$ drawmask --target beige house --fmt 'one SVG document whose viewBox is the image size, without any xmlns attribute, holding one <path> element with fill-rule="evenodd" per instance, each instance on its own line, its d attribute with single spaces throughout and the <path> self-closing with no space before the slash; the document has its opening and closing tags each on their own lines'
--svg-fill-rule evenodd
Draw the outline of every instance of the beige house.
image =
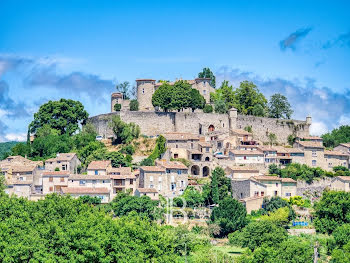
<svg viewBox="0 0 350 263">
<path fill-rule="evenodd" d="M 108 203 L 110 200 L 110 191 L 108 188 L 104 187 L 62 187 L 61 189 L 61 193 L 66 195 L 70 195 L 75 198 L 80 198 L 78 197 L 84 196 L 97 197 L 101 199 L 101 203 Z"/>
<path fill-rule="evenodd" d="M 45 195 L 55 193 L 61 193 L 61 188 L 63 187 L 67 187 L 68 185 L 68 178 L 70 175 L 69 171 L 47 171 L 42 173 L 42 183 L 43 195 Z"/>
<path fill-rule="evenodd" d="M 305 163 L 305 158 L 304 151 L 302 149 L 298 148 L 285 148 L 285 150 L 289 153 L 290 159 L 291 157 L 292 163 L 306 164 Z"/>
<path fill-rule="evenodd" d="M 57 170 L 62 171 L 68 171 L 72 174 L 74 174 L 78 173 L 78 168 L 81 164 L 81 163 L 76 154 L 77 153 L 58 153 L 56 157 L 54 158 L 49 159 L 45 161 L 45 169 L 49 171 L 53 171 Z"/>
<path fill-rule="evenodd" d="M 323 168 L 327 170 L 331 170 L 334 168 L 332 167 L 341 166 L 348 168 L 349 166 L 349 159 L 350 155 L 349 154 L 338 151 L 333 151 L 325 150 L 324 153 L 325 163 L 326 167 Z"/>
<path fill-rule="evenodd" d="M 294 143 L 294 147 L 303 150 L 304 154 L 305 162 L 305 164 L 311 167 L 320 167 L 324 169 L 326 168 L 324 154 L 324 148 L 322 144 L 322 142 L 314 141 L 297 141 Z"/>
<path fill-rule="evenodd" d="M 257 146 L 257 149 L 264 153 L 264 162 L 266 166 L 268 166 L 272 164 L 277 164 L 278 162 L 277 154 L 277 150 L 270 146 L 261 145 Z"/>
<path fill-rule="evenodd" d="M 343 191 L 349 192 L 350 190 L 350 176 L 336 176 L 332 181 L 330 187 L 332 190 Z"/>
<path fill-rule="evenodd" d="M 6 193 L 11 196 L 11 195 L 15 195 L 18 197 L 30 198 L 33 181 L 17 181 L 13 183 L 9 185 L 8 184 L 6 190 L 5 188 L 5 193 Z"/>
<path fill-rule="evenodd" d="M 264 164 L 264 153 L 258 150 L 233 150 L 229 152 L 230 160 L 234 161 L 235 164 Z"/>
<path fill-rule="evenodd" d="M 252 178 L 255 179 L 255 180 L 265 185 L 266 185 L 266 195 L 271 196 L 278 196 L 288 198 L 296 195 L 296 186 L 297 182 L 294 180 L 290 178 L 280 178 L 276 176 L 258 176 Z"/>
<path fill-rule="evenodd" d="M 253 176 L 259 176 L 259 169 L 251 168 L 252 167 L 238 166 L 229 166 L 225 168 L 225 173 L 229 178 L 234 179 L 248 179 L 252 177 Z"/>
<path fill-rule="evenodd" d="M 111 168 L 108 170 L 108 174 L 111 179 L 111 185 L 112 189 L 111 194 L 111 199 L 113 199 L 118 193 L 119 192 L 129 192 L 132 194 L 134 194 L 138 184 L 139 171 L 132 171 L 130 167 L 121 167 L 119 168 Z"/>
<path fill-rule="evenodd" d="M 243 199 L 253 197 L 263 197 L 267 195 L 268 190 L 267 185 L 257 180 L 254 179 L 257 177 L 252 177 L 248 179 L 234 179 L 231 181 L 232 187 L 233 198 L 240 200 Z"/>
<path fill-rule="evenodd" d="M 78 187 L 97 188 L 107 188 L 111 191 L 111 181 L 110 176 L 106 175 L 87 175 L 73 174 L 75 175 L 70 175 L 68 178 L 68 187 L 72 187 L 74 188 Z"/>
<path fill-rule="evenodd" d="M 164 160 L 156 162 L 156 166 L 146 166 L 140 167 L 140 171 L 139 188 L 156 189 L 158 193 L 166 197 L 174 197 L 178 196 L 182 194 L 186 188 L 188 184 L 188 168 L 183 164 L 179 162 L 167 161 Z"/>
<path fill-rule="evenodd" d="M 261 209 L 263 204 L 264 197 L 262 196 L 252 196 L 254 197 L 249 197 L 238 200 L 244 205 L 248 214 L 249 214 L 253 211 L 255 211 Z"/>
<path fill-rule="evenodd" d="M 108 169 L 112 168 L 111 161 L 109 160 L 104 160 L 100 161 L 93 161 L 88 165 L 87 170 L 87 174 L 90 175 L 107 175 L 108 171 Z"/>
<path fill-rule="evenodd" d="M 138 188 L 137 190 L 136 188 L 134 195 L 139 197 L 146 196 L 150 197 L 152 201 L 153 200 L 159 200 L 159 194 L 157 190 L 153 188 Z"/>
</svg>

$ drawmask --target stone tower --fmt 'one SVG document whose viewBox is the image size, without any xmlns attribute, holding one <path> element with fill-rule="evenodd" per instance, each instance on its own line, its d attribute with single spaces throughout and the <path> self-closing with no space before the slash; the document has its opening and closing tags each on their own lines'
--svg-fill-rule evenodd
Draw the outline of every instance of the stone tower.
<svg viewBox="0 0 350 263">
<path fill-rule="evenodd" d="M 210 103 L 210 94 L 211 92 L 215 92 L 215 90 L 210 84 L 211 79 L 209 78 L 196 78 L 194 83 L 192 86 L 192 88 L 197 89 L 201 95 L 205 98 L 206 102 L 206 103 Z"/>
<path fill-rule="evenodd" d="M 155 90 L 155 80 L 153 79 L 138 79 L 136 80 L 137 90 L 137 98 L 139 105 L 139 110 L 142 111 L 154 111 L 154 108 L 152 104 L 152 95 L 154 94 Z"/>
<path fill-rule="evenodd" d="M 232 108 L 228 111 L 229 119 L 229 131 L 231 135 L 231 132 L 237 128 L 237 117 L 238 117 L 237 113 L 237 109 L 233 108 Z"/>
<path fill-rule="evenodd" d="M 122 106 L 123 102 L 123 94 L 119 92 L 115 92 L 117 93 L 112 93 L 111 96 L 111 112 L 115 112 L 114 107 L 115 104 L 121 104 Z"/>
</svg>

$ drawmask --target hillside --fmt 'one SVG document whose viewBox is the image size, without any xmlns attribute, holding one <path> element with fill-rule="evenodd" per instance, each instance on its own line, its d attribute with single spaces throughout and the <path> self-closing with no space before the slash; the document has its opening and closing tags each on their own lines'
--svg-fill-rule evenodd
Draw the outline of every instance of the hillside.
<svg viewBox="0 0 350 263">
<path fill-rule="evenodd" d="M 13 146 L 15 146 L 18 142 L 13 141 L 11 142 L 6 142 L 0 143 L 0 160 L 4 159 L 3 155 L 7 152 L 9 152 Z"/>
</svg>

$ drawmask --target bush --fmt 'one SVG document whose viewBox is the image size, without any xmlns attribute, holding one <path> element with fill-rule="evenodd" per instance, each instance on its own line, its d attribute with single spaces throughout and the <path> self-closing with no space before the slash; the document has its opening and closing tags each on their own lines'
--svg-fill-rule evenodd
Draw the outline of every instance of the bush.
<svg viewBox="0 0 350 263">
<path fill-rule="evenodd" d="M 220 235 L 222 237 L 242 228 L 247 224 L 246 215 L 246 210 L 244 206 L 236 200 L 230 197 L 226 197 L 226 198 L 220 201 L 219 206 L 214 208 L 211 215 L 211 221 L 218 224 L 221 228 Z"/>
<path fill-rule="evenodd" d="M 213 112 L 213 108 L 212 105 L 208 104 L 206 104 L 203 109 L 203 112 L 206 113 L 212 113 Z"/>
<path fill-rule="evenodd" d="M 121 109 L 121 104 L 115 104 L 114 107 L 115 112 L 116 111 L 120 111 Z"/>
<path fill-rule="evenodd" d="M 139 109 L 139 105 L 138 101 L 134 99 L 135 100 L 131 100 L 130 103 L 130 111 L 138 111 Z"/>
<path fill-rule="evenodd" d="M 343 248 L 342 247 L 350 242 L 350 224 L 344 224 L 344 225 L 337 227 L 333 233 L 332 234 L 334 238 L 336 244 L 339 248 Z"/>
<path fill-rule="evenodd" d="M 250 223 L 244 228 L 240 231 L 237 231 L 228 235 L 231 244 L 250 248 L 248 249 L 254 250 L 259 247 L 263 245 L 270 246 L 275 246 L 287 239 L 288 235 L 287 231 L 282 227 L 278 226 L 274 223 L 270 221 L 258 221 Z"/>
<path fill-rule="evenodd" d="M 135 153 L 135 149 L 130 143 L 129 145 L 123 146 L 120 151 L 121 153 L 126 154 L 133 155 Z"/>
</svg>

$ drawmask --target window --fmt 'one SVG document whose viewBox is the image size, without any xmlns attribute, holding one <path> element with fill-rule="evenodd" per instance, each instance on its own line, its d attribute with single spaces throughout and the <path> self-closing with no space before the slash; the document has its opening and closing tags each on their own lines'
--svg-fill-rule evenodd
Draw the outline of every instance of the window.
<svg viewBox="0 0 350 263">
<path fill-rule="evenodd" d="M 217 148 L 221 148 L 222 146 L 221 142 L 218 142 L 217 146 L 219 147 Z"/>
<path fill-rule="evenodd" d="M 62 166 L 62 170 L 65 171 L 67 170 L 67 164 L 63 164 Z"/>
<path fill-rule="evenodd" d="M 176 184 L 175 183 L 171 183 L 171 189 L 172 191 L 176 190 Z"/>
<path fill-rule="evenodd" d="M 178 145 L 176 143 L 176 148 L 178 148 Z"/>
<path fill-rule="evenodd" d="M 276 183 L 276 187 L 278 187 L 278 183 Z"/>
<path fill-rule="evenodd" d="M 158 184 L 158 191 L 161 191 L 162 187 L 162 185 L 160 184 Z"/>
<path fill-rule="evenodd" d="M 24 181 L 24 178 L 22 177 L 18 178 L 21 180 L 19 181 Z"/>
<path fill-rule="evenodd" d="M 312 166 L 316 166 L 316 160 L 312 160 Z"/>
<path fill-rule="evenodd" d="M 86 183 L 86 181 L 84 180 L 80 180 L 79 183 L 81 185 L 85 185 Z"/>
<path fill-rule="evenodd" d="M 52 192 L 53 191 L 53 187 L 49 187 L 49 191 Z"/>
<path fill-rule="evenodd" d="M 133 179 L 130 179 L 130 180 L 129 184 L 132 185 L 133 185 Z"/>
<path fill-rule="evenodd" d="M 291 193 L 286 193 L 285 195 L 288 197 L 292 196 L 291 195 Z"/>
<path fill-rule="evenodd" d="M 332 163 L 328 163 L 328 167 L 332 168 L 330 167 L 332 167 Z"/>
<path fill-rule="evenodd" d="M 174 159 L 177 159 L 178 158 L 178 154 L 174 154 Z"/>
<path fill-rule="evenodd" d="M 247 156 L 243 156 L 245 157 L 242 159 L 247 160 Z"/>
<path fill-rule="evenodd" d="M 92 180 L 92 184 L 96 184 L 97 182 L 97 180 Z"/>
<path fill-rule="evenodd" d="M 259 196 L 259 192 L 257 191 L 255 191 L 254 194 L 255 197 Z"/>
<path fill-rule="evenodd" d="M 278 191 L 274 191 L 274 195 L 277 196 L 278 195 Z"/>
<path fill-rule="evenodd" d="M 203 90 L 203 94 L 206 95 L 206 90 Z"/>
<path fill-rule="evenodd" d="M 142 90 L 143 95 L 145 92 L 144 87 Z"/>
<path fill-rule="evenodd" d="M 95 175 L 98 175 L 98 170 L 96 170 L 94 171 Z"/>
<path fill-rule="evenodd" d="M 181 187 L 184 187 L 184 181 L 181 181 Z"/>
<path fill-rule="evenodd" d="M 264 191 L 261 191 L 261 195 L 263 198 L 264 194 Z"/>
<path fill-rule="evenodd" d="M 318 151 L 314 150 L 312 152 L 312 157 L 317 157 L 317 152 Z"/>
<path fill-rule="evenodd" d="M 209 152 L 209 147 L 206 147 L 206 152 Z"/>
<path fill-rule="evenodd" d="M 243 193 L 240 193 L 240 197 L 242 200 L 243 196 Z"/>
<path fill-rule="evenodd" d="M 60 177 L 60 182 L 64 182 L 64 177 Z"/>
<path fill-rule="evenodd" d="M 53 177 L 49 177 L 49 182 L 53 182 Z"/>
<path fill-rule="evenodd" d="M 149 188 L 154 188 L 154 185 L 152 184 L 151 183 Z"/>
<path fill-rule="evenodd" d="M 194 147 L 193 143 L 191 143 L 191 149 L 195 148 Z"/>
<path fill-rule="evenodd" d="M 163 182 L 162 181 L 162 177 L 159 177 L 158 180 L 159 183 Z"/>
<path fill-rule="evenodd" d="M 177 173 L 179 175 L 181 175 L 181 170 L 178 170 Z"/>
<path fill-rule="evenodd" d="M 150 176 L 150 182 L 153 182 L 153 176 Z"/>
</svg>

